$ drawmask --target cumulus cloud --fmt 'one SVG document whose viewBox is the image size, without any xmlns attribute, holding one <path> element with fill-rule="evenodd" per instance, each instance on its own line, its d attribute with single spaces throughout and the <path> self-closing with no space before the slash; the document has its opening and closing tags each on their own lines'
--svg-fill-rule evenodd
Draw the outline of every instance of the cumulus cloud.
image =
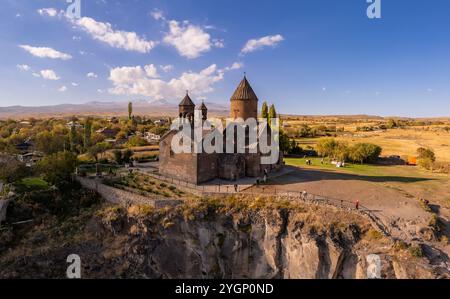
<svg viewBox="0 0 450 299">
<path fill-rule="evenodd" d="M 61 79 L 57 75 L 53 70 L 47 69 L 48 70 L 44 70 L 40 71 L 40 76 L 45 79 L 48 80 L 53 80 L 55 81 Z"/>
<path fill-rule="evenodd" d="M 244 54 L 253 52 L 262 48 L 265 47 L 269 46 L 273 47 L 277 45 L 284 40 L 283 36 L 279 34 L 278 35 L 268 36 L 263 37 L 258 39 L 252 39 L 248 41 L 241 51 Z"/>
<path fill-rule="evenodd" d="M 78 83 L 72 82 L 71 85 L 75 87 L 79 86 L 78 85 Z"/>
<path fill-rule="evenodd" d="M 161 10 L 157 9 L 154 9 L 150 14 L 152 18 L 158 21 L 161 20 L 165 20 L 164 14 Z"/>
<path fill-rule="evenodd" d="M 73 21 L 76 27 L 80 28 L 87 33 L 93 38 L 103 42 L 113 47 L 141 53 L 148 53 L 156 46 L 156 42 L 140 37 L 137 33 L 119 30 L 114 30 L 110 23 L 99 22 L 89 17 L 83 17 L 83 18 Z"/>
<path fill-rule="evenodd" d="M 183 72 L 180 77 L 167 80 L 162 80 L 158 78 L 150 76 L 154 74 L 148 72 L 145 66 L 121 67 L 111 69 L 109 80 L 113 83 L 113 87 L 108 92 L 119 95 L 133 95 L 148 96 L 150 100 L 173 99 L 177 99 L 184 96 L 187 89 L 191 95 L 199 97 L 211 92 L 214 90 L 214 84 L 224 79 L 224 73 L 232 68 L 218 69 L 217 64 L 213 64 L 208 67 L 198 72 Z"/>
<path fill-rule="evenodd" d="M 58 11 L 54 8 L 44 8 L 42 9 L 38 9 L 38 13 L 42 16 L 56 17 L 58 15 Z"/>
<path fill-rule="evenodd" d="M 213 39 L 213 43 L 214 47 L 219 48 L 224 48 L 225 46 L 224 40 L 222 39 Z"/>
<path fill-rule="evenodd" d="M 234 62 L 232 65 L 225 68 L 226 71 L 231 70 L 235 70 L 240 69 L 244 67 L 244 64 L 241 62 Z"/>
<path fill-rule="evenodd" d="M 86 76 L 89 78 L 98 78 L 98 75 L 92 72 L 88 72 Z"/>
<path fill-rule="evenodd" d="M 67 91 L 67 87 L 65 86 L 63 86 L 58 89 L 59 92 L 63 92 Z"/>
<path fill-rule="evenodd" d="M 168 22 L 169 26 L 169 32 L 165 36 L 163 40 L 165 43 L 175 47 L 180 55 L 187 58 L 191 59 L 199 57 L 203 53 L 210 51 L 214 44 L 209 33 L 205 32 L 201 27 L 193 25 L 186 21 L 182 23 L 173 20 Z"/>
<path fill-rule="evenodd" d="M 17 68 L 22 71 L 29 71 L 31 69 L 30 66 L 29 66 L 25 64 L 20 64 L 22 65 L 17 65 Z"/>
<path fill-rule="evenodd" d="M 160 65 L 160 67 L 162 71 L 167 73 L 168 72 L 172 71 L 174 68 L 174 66 L 172 65 Z"/>
<path fill-rule="evenodd" d="M 51 48 L 47 47 L 35 47 L 28 45 L 20 45 L 19 47 L 23 49 L 34 56 L 42 58 L 60 59 L 64 60 L 68 60 L 72 59 L 72 56 L 68 54 L 60 52 Z"/>
</svg>

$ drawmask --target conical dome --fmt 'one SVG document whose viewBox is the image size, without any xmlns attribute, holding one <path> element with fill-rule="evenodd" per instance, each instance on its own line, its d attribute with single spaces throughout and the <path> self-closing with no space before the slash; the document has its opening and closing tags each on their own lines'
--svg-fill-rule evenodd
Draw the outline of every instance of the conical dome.
<svg viewBox="0 0 450 299">
<path fill-rule="evenodd" d="M 251 100 L 258 101 L 258 99 L 255 93 L 247 80 L 248 79 L 244 76 L 243 80 L 240 83 L 231 98 L 232 102 L 234 100 Z"/>
<path fill-rule="evenodd" d="M 195 105 L 189 96 L 187 92 L 186 95 L 180 103 L 179 106 L 194 106 L 195 108 Z"/>
</svg>

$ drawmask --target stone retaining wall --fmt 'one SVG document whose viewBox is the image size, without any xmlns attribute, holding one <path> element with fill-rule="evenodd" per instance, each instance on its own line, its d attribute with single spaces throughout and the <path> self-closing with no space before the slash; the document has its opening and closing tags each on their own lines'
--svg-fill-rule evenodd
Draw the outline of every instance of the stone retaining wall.
<svg viewBox="0 0 450 299">
<path fill-rule="evenodd" d="M 171 206 L 176 205 L 181 203 L 181 200 L 163 199 L 153 199 L 134 193 L 116 188 L 106 185 L 102 183 L 101 179 L 93 179 L 87 178 L 77 177 L 77 179 L 81 184 L 85 188 L 96 191 L 106 200 L 111 203 L 124 205 L 126 206 L 143 204 L 150 205 L 156 208 L 161 208 L 167 206 Z"/>
</svg>

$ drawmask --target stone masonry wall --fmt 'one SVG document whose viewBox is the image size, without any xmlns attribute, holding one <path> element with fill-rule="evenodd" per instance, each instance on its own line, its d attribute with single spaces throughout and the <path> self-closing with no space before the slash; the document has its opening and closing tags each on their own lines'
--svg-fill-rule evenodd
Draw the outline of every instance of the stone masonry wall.
<svg viewBox="0 0 450 299">
<path fill-rule="evenodd" d="M 102 184 L 101 180 L 97 179 L 91 179 L 87 178 L 77 177 L 77 179 L 81 184 L 84 187 L 88 189 L 97 191 L 104 199 L 111 203 L 124 205 L 126 206 L 143 204 L 150 205 L 156 208 L 160 208 L 169 205 L 174 205 L 180 202 L 178 200 L 152 199 L 148 198 L 144 196 L 123 190 L 112 187 Z"/>
</svg>

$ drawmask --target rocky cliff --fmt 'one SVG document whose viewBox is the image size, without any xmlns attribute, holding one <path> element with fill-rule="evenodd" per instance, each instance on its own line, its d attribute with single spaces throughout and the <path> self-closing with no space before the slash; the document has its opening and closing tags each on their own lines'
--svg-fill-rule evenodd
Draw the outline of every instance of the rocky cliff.
<svg viewBox="0 0 450 299">
<path fill-rule="evenodd" d="M 14 255 L 6 255 L 1 260 L 0 277 L 37 277 L 30 274 L 30 269 L 34 269 L 34 274 L 43 277 L 64 277 L 67 265 L 65 260 L 68 255 L 74 253 L 80 255 L 83 267 L 82 274 L 85 278 L 298 278 L 366 278 L 369 254 L 377 254 L 381 261 L 381 277 L 386 278 L 432 278 L 437 276 L 424 257 L 412 257 L 406 245 L 400 247 L 372 228 L 368 221 L 352 213 L 322 207 L 255 200 L 245 202 L 236 199 L 222 200 L 204 200 L 195 204 L 157 210 L 147 206 L 133 206 L 127 209 L 116 206 L 103 208 L 88 221 L 82 231 L 69 242 L 52 247 L 45 243 L 34 255 L 30 253 L 13 262 Z"/>
</svg>

